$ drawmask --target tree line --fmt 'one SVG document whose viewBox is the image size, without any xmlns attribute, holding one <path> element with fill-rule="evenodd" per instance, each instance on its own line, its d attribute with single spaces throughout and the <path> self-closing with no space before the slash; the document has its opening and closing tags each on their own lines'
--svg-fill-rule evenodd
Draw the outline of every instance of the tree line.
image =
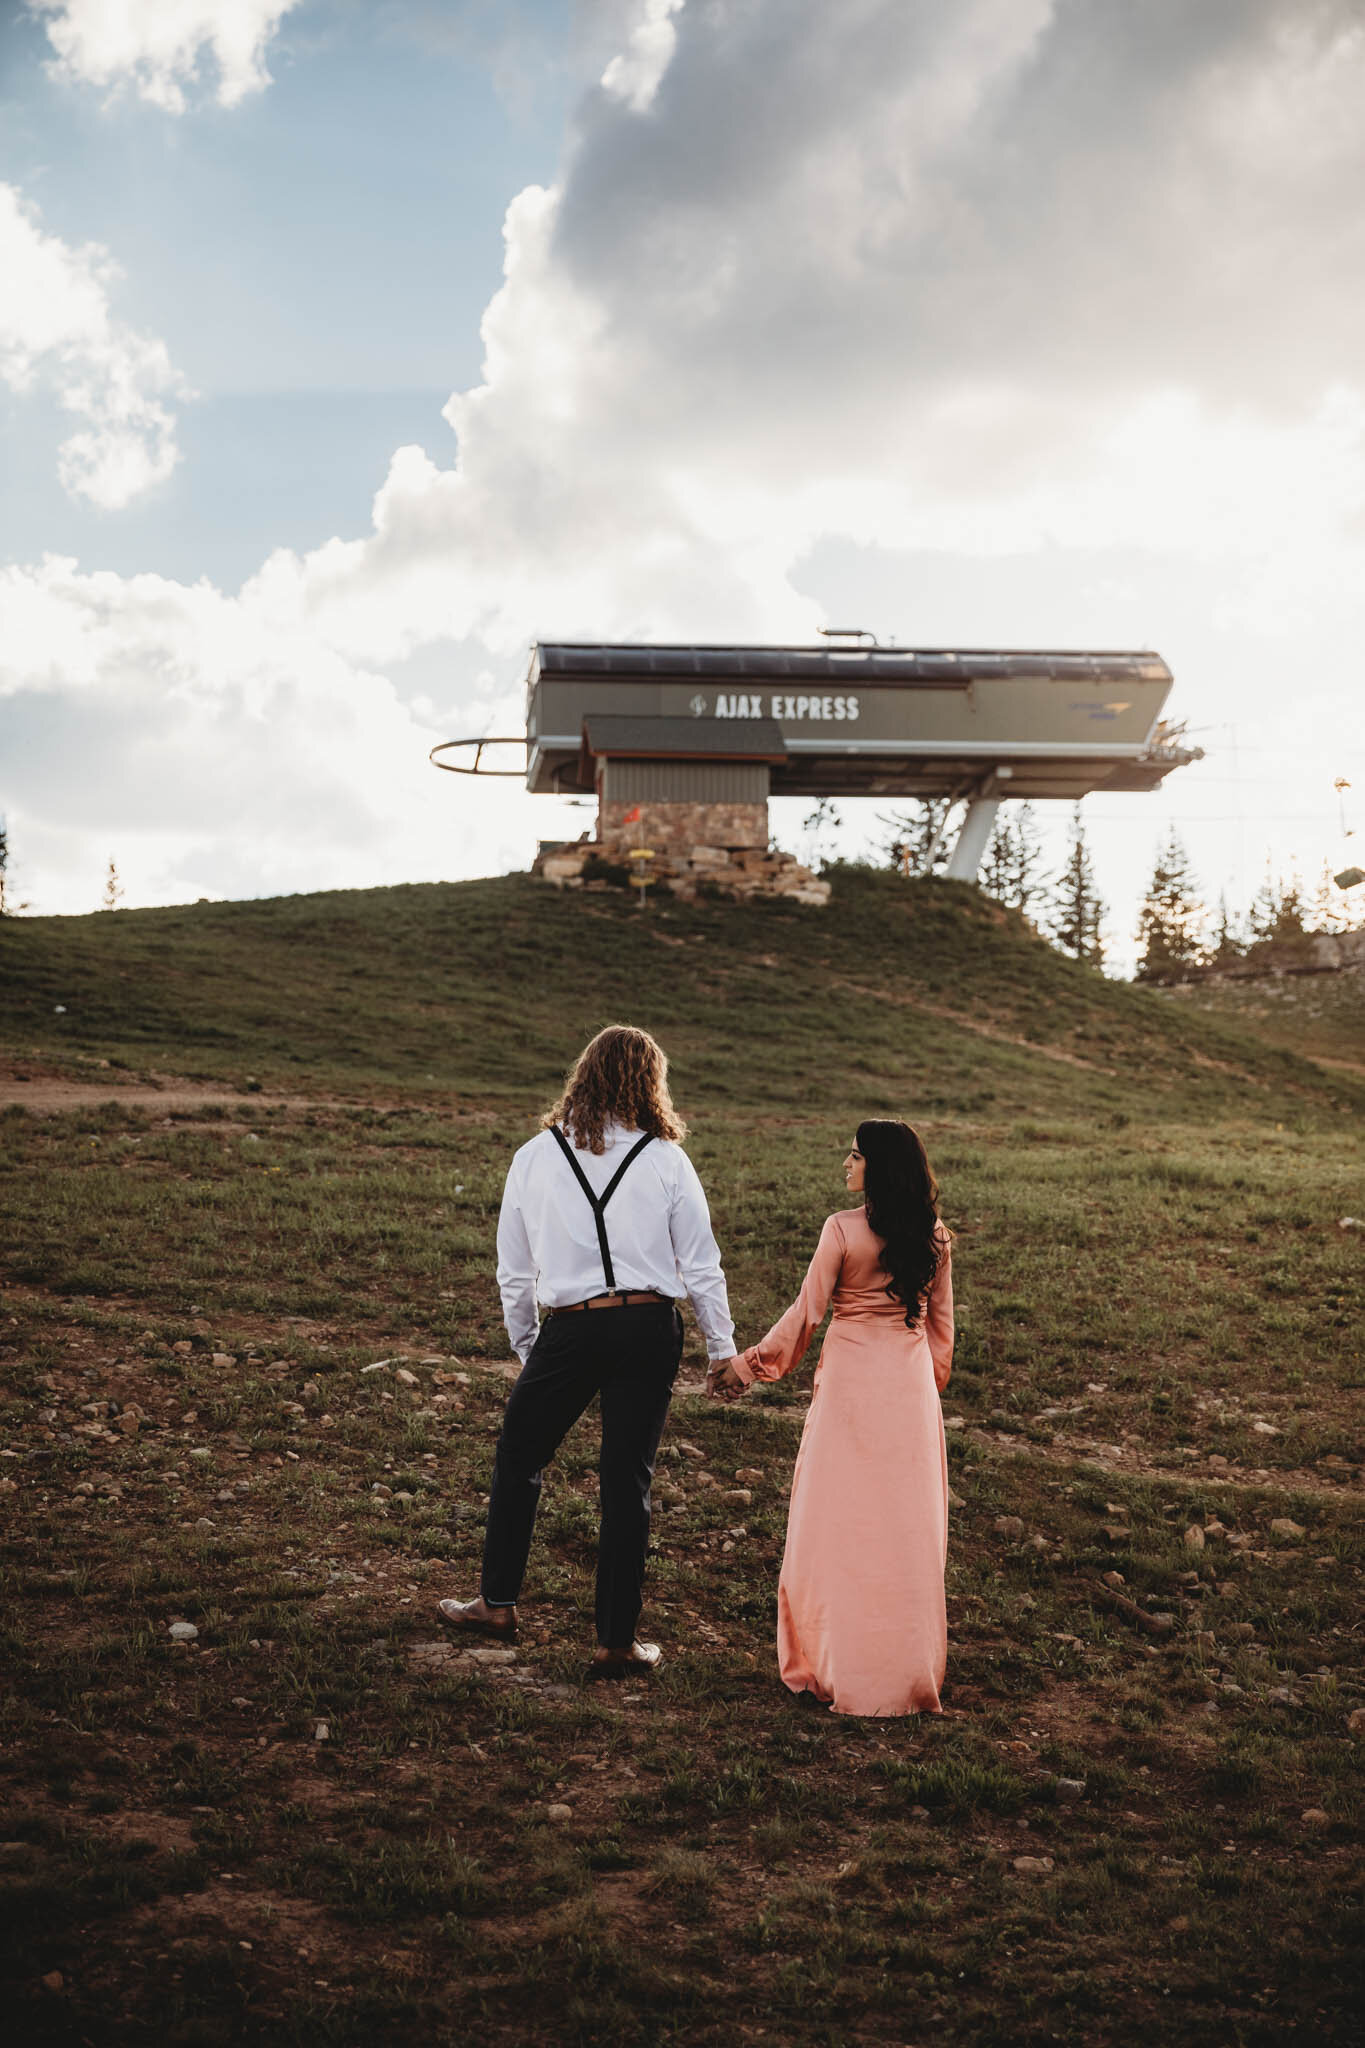
<svg viewBox="0 0 1365 2048">
<path fill-rule="evenodd" d="M 1245 914 L 1231 909 L 1224 892 L 1212 907 L 1206 901 L 1178 831 L 1171 826 L 1157 851 L 1150 882 L 1138 911 L 1136 980 L 1178 980 L 1201 968 L 1252 955 L 1261 947 L 1352 929 L 1352 915 L 1327 866 L 1311 893 L 1294 873 L 1287 880 L 1269 867 Z M 1066 857 L 1059 871 L 1046 867 L 1043 839 L 1032 804 L 1026 800 L 1001 806 L 993 835 L 978 872 L 977 883 L 992 898 L 1021 912 L 1044 937 L 1070 956 L 1102 968 L 1106 951 L 1105 922 L 1109 909 L 1097 887 L 1080 805 L 1072 809 Z M 955 805 L 949 798 L 926 798 L 895 812 L 878 815 L 882 836 L 876 850 L 880 862 L 908 875 L 931 875 L 946 867 L 951 846 L 949 823 Z M 839 822 L 836 807 L 825 799 L 806 822 L 812 849 Z"/>
</svg>

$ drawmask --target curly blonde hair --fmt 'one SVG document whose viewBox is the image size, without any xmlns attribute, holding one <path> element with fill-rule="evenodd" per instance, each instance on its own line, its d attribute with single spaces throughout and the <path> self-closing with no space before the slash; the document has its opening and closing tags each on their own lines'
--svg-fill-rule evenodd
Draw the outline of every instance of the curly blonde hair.
<svg viewBox="0 0 1365 2048">
<path fill-rule="evenodd" d="M 612 1121 L 662 1139 L 682 1142 L 688 1127 L 674 1110 L 667 1082 L 668 1061 L 662 1049 L 648 1032 L 626 1025 L 608 1025 L 581 1052 L 555 1105 L 541 1118 L 542 1129 L 562 1122 L 577 1145 L 599 1155 L 605 1150 L 605 1127 Z"/>
</svg>

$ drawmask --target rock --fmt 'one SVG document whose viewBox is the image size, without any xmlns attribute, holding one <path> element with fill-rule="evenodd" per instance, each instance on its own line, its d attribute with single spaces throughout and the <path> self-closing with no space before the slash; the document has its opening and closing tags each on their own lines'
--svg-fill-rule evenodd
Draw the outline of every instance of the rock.
<svg viewBox="0 0 1365 2048">
<path fill-rule="evenodd" d="M 324 1720 L 319 1720 L 315 1725 L 313 1732 L 313 1741 L 320 1743 L 330 1740 L 330 1730 L 329 1723 Z"/>
<path fill-rule="evenodd" d="M 1318 1828 L 1330 1825 L 1330 1817 L 1326 1811 L 1317 1807 L 1310 1807 L 1301 1813 L 1301 1822 L 1309 1827 Z"/>
<path fill-rule="evenodd" d="M 1346 1717 L 1346 1726 L 1349 1733 L 1355 1737 L 1365 1737 L 1365 1707 L 1357 1707 Z"/>
<path fill-rule="evenodd" d="M 373 1482 L 369 1490 L 372 1494 L 381 1499 L 387 1499 L 392 1497 L 392 1489 L 382 1482 Z"/>
<path fill-rule="evenodd" d="M 1270 1522 L 1270 1534 L 1283 1542 L 1294 1542 L 1304 1537 L 1307 1532 L 1303 1526 L 1287 1517 L 1278 1517 Z"/>
<path fill-rule="evenodd" d="M 214 1367 L 220 1369 L 225 1369 L 235 1365 L 236 1361 L 235 1355 L 220 1351 L 214 1351 L 211 1355 L 211 1362 Z"/>
<path fill-rule="evenodd" d="M 414 1387 L 420 1384 L 418 1376 L 406 1368 L 400 1367 L 395 1370 L 394 1378 L 401 1384 L 408 1387 Z"/>
<path fill-rule="evenodd" d="M 552 1822 L 562 1824 L 573 1819 L 573 1808 L 567 1804 L 558 1802 L 549 1805 L 546 1810 L 546 1818 Z"/>
<path fill-rule="evenodd" d="M 964 1430 L 966 1426 L 965 1418 L 958 1415 L 944 1417 L 943 1424 L 944 1430 L 950 1432 Z"/>
<path fill-rule="evenodd" d="M 1226 1534 L 1226 1526 L 1219 1520 L 1215 1519 L 1205 1523 L 1203 1532 L 1206 1539 L 1213 1538 L 1223 1538 Z"/>
<path fill-rule="evenodd" d="M 60 1993 L 64 1988 L 64 1979 L 61 1972 L 55 1970 L 41 1976 L 41 1984 L 48 1990 L 54 1993 Z"/>
<path fill-rule="evenodd" d="M 753 1496 L 751 1490 L 746 1488 L 732 1488 L 724 1491 L 721 1497 L 727 1501 L 746 1507 L 751 1505 Z"/>
<path fill-rule="evenodd" d="M 965 1507 L 966 1503 L 964 1498 L 957 1493 L 951 1486 L 948 1491 L 948 1499 L 950 1508 L 959 1510 Z"/>
<path fill-rule="evenodd" d="M 118 1418 L 117 1426 L 120 1432 L 126 1435 L 132 1435 L 138 1432 L 142 1418 L 139 1410 L 133 1407 L 129 1407 L 124 1409 Z"/>
<path fill-rule="evenodd" d="M 1020 1874 L 1049 1874 L 1054 1868 L 1054 1860 L 1049 1857 L 1023 1855 L 1013 1859 L 1013 1869 Z"/>
<path fill-rule="evenodd" d="M 1083 1798 L 1086 1787 L 1086 1781 L 1068 1778 L 1057 1778 L 1054 1788 L 1059 1804 L 1073 1804 L 1078 1802 Z"/>
<path fill-rule="evenodd" d="M 1131 1532 L 1126 1525 L 1105 1524 L 1100 1532 L 1113 1547 L 1131 1542 Z"/>
<path fill-rule="evenodd" d="M 1040 1553 L 1048 1549 L 1048 1538 L 1040 1532 L 1034 1532 L 1027 1540 L 1026 1547 Z"/>
<path fill-rule="evenodd" d="M 1365 1228 L 1365 1220 L 1348 1215 L 1338 1218 L 1338 1228 L 1344 1231 L 1359 1231 Z"/>
<path fill-rule="evenodd" d="M 759 1468 L 745 1467 L 737 1470 L 734 1474 L 735 1481 L 742 1485 L 746 1485 L 761 1481 L 765 1476 L 763 1470 Z"/>
<path fill-rule="evenodd" d="M 1251 1426 L 1253 1433 L 1272 1437 L 1280 1435 L 1281 1431 L 1275 1426 L 1263 1420 L 1258 1420 L 1253 1422 Z"/>
<path fill-rule="evenodd" d="M 1194 1553 L 1201 1553 L 1205 1548 L 1206 1539 L 1204 1528 L 1197 1524 L 1192 1524 L 1185 1529 L 1183 1541 L 1186 1548 Z"/>
<path fill-rule="evenodd" d="M 1102 1582 L 1112 1589 L 1116 1590 L 1122 1587 L 1126 1582 L 1124 1575 L 1116 1571 L 1112 1570 L 1102 1574 Z"/>
<path fill-rule="evenodd" d="M 1025 1525 L 1021 1517 L 1008 1515 L 997 1518 L 993 1525 L 993 1533 L 1008 1541 L 1019 1541 L 1024 1537 Z"/>
<path fill-rule="evenodd" d="M 168 1633 L 173 1641 L 190 1642 L 198 1639 L 199 1632 L 197 1626 L 187 1621 L 170 1622 Z"/>
</svg>

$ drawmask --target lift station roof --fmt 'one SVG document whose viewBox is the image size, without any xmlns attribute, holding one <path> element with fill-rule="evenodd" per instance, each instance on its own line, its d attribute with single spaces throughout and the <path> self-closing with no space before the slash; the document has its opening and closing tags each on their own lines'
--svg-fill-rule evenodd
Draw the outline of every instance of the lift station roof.
<svg viewBox="0 0 1365 2048">
<path fill-rule="evenodd" d="M 594 788 L 597 762 L 606 758 L 767 760 L 772 795 L 962 796 L 991 782 L 999 795 L 1075 799 L 1093 790 L 1138 791 L 1155 788 L 1169 771 L 1200 756 L 1160 719 L 1173 679 L 1165 662 L 1151 651 L 907 649 L 861 646 L 654 645 L 547 642 L 534 644 L 527 679 L 528 789 L 539 793 L 576 793 Z"/>
</svg>

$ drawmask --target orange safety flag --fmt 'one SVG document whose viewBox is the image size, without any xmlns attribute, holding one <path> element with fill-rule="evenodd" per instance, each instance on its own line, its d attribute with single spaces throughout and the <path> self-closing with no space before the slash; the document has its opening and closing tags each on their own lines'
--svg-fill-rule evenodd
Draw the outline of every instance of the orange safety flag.
<svg viewBox="0 0 1365 2048">
<path fill-rule="evenodd" d="M 626 814 L 624 821 L 627 824 L 633 823 L 639 821 L 641 814 L 641 808 L 637 805 L 631 811 Z"/>
</svg>

